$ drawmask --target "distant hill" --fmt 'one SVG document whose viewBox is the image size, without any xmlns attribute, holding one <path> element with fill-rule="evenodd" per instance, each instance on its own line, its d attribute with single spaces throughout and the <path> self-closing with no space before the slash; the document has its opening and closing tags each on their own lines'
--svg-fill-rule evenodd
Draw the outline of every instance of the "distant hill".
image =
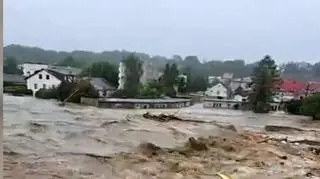
<svg viewBox="0 0 320 179">
<path fill-rule="evenodd" d="M 32 47 L 17 45 L 9 45 L 4 48 L 4 56 L 12 56 L 18 59 L 19 63 L 28 62 L 38 62 L 52 64 L 56 64 L 71 56 L 76 60 L 84 64 L 84 66 L 88 65 L 93 62 L 102 61 L 107 61 L 113 64 L 117 64 L 132 52 L 126 51 L 120 51 L 116 50 L 112 51 L 106 51 L 98 53 L 87 51 L 82 51 L 62 52 L 51 50 L 46 50 L 36 47 Z M 212 75 L 220 75 L 225 72 L 233 72 L 235 77 L 242 77 L 249 76 L 257 63 L 246 64 L 244 60 L 232 60 L 224 61 L 214 60 L 201 63 L 197 56 L 188 56 L 184 59 L 178 55 L 168 58 L 161 56 L 151 56 L 145 53 L 136 52 L 136 54 L 141 60 L 150 62 L 157 68 L 163 68 L 167 62 L 171 63 L 175 62 L 181 70 L 186 71 L 195 75 L 207 76 Z M 282 71 L 283 71 L 282 76 L 286 78 L 294 79 L 302 81 L 313 80 L 320 80 L 320 62 L 313 64 L 303 62 L 295 63 L 293 62 L 281 65 Z"/>
</svg>

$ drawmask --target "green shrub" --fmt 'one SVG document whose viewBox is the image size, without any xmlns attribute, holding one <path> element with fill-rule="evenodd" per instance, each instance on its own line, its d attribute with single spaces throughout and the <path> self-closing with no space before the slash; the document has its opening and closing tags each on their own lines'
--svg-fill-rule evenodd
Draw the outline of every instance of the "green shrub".
<svg viewBox="0 0 320 179">
<path fill-rule="evenodd" d="M 288 102 L 286 102 L 285 106 L 285 110 L 290 114 L 301 115 L 302 100 L 291 100 Z"/>
<path fill-rule="evenodd" d="M 85 80 L 78 82 L 77 84 L 73 83 L 67 83 L 65 82 L 61 83 L 57 89 L 57 95 L 59 100 L 62 101 L 67 100 L 65 99 L 69 98 L 67 101 L 69 102 L 80 103 L 81 97 L 97 98 L 99 97 L 98 93 L 92 86 L 89 81 Z M 69 96 L 72 95 L 71 97 Z"/>
<path fill-rule="evenodd" d="M 252 109 L 254 113 L 267 113 L 269 112 L 271 107 L 270 108 L 270 104 L 265 102 L 259 101 L 257 103 Z"/>
<path fill-rule="evenodd" d="M 301 108 L 301 113 L 302 115 L 311 116 L 313 120 L 320 120 L 320 94 L 315 94 L 315 95 L 308 97 L 303 101 L 303 104 Z"/>
<path fill-rule="evenodd" d="M 35 94 L 35 95 L 37 98 L 46 99 L 56 99 L 57 97 L 57 89 L 42 89 L 38 90 Z"/>
<path fill-rule="evenodd" d="M 16 94 L 27 95 L 31 95 L 33 94 L 32 90 L 29 90 L 25 87 L 27 86 L 7 86 L 3 88 L 3 92 L 6 93 L 10 93 L 16 95 Z"/>
<path fill-rule="evenodd" d="M 139 92 L 139 96 L 137 97 L 142 98 L 147 98 L 151 99 L 158 98 L 161 96 L 161 93 L 158 88 L 155 87 L 150 85 L 145 85 L 147 86 L 142 87 Z"/>
</svg>

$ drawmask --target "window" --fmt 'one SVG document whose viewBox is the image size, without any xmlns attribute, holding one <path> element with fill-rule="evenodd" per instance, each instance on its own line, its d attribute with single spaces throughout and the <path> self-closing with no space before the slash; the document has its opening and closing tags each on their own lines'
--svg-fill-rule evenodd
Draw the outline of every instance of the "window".
<svg viewBox="0 0 320 179">
<path fill-rule="evenodd" d="M 48 81 L 50 78 L 50 77 L 47 73 L 46 78 Z"/>
<path fill-rule="evenodd" d="M 52 85 L 52 88 L 55 88 L 55 85 Z"/>
<path fill-rule="evenodd" d="M 46 89 L 46 84 L 43 84 L 43 89 Z"/>
<path fill-rule="evenodd" d="M 34 89 L 37 89 L 38 88 L 36 82 L 34 85 Z"/>
<path fill-rule="evenodd" d="M 216 92 L 218 96 L 219 94 L 220 96 L 220 91 L 219 90 Z"/>
<path fill-rule="evenodd" d="M 39 74 L 39 79 L 42 79 L 42 74 Z"/>
</svg>

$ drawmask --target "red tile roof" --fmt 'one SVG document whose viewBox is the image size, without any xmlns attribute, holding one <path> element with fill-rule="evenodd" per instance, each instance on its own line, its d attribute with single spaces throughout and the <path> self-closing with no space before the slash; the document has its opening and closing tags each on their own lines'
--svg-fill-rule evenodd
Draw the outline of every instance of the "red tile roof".
<svg viewBox="0 0 320 179">
<path fill-rule="evenodd" d="M 295 80 L 285 79 L 283 79 L 283 83 L 281 85 L 281 87 L 280 87 L 283 92 L 291 93 L 295 93 L 306 89 L 306 85 L 302 83 Z"/>
</svg>

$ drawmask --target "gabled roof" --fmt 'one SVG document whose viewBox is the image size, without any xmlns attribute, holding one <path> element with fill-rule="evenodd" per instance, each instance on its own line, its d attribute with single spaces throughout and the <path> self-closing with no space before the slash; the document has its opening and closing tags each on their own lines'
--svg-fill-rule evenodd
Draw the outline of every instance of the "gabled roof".
<svg viewBox="0 0 320 179">
<path fill-rule="evenodd" d="M 226 88 L 229 90 L 231 90 L 230 85 L 229 84 L 225 84 L 229 82 L 225 82 L 225 83 L 217 79 L 213 81 L 209 86 L 209 88 L 211 88 L 215 86 L 220 83 L 221 84 Z"/>
<path fill-rule="evenodd" d="M 298 91 L 303 90 L 306 88 L 306 85 L 295 80 L 283 79 L 283 83 L 281 85 L 281 87 L 280 87 L 282 91 L 287 92 L 293 93 Z"/>
<path fill-rule="evenodd" d="M 24 79 L 27 80 L 32 77 L 36 75 L 38 73 L 45 70 L 46 69 L 42 69 L 34 71 L 35 72 Z"/>
<path fill-rule="evenodd" d="M 43 71 L 45 71 L 50 74 L 54 76 L 61 81 L 62 81 L 66 80 L 63 78 L 67 75 L 58 72 L 54 70 L 48 69 L 42 69 L 35 71 L 33 74 L 25 78 L 25 80 L 26 80 L 34 76 L 40 72 Z M 70 75 L 73 76 L 75 75 Z"/>
</svg>

